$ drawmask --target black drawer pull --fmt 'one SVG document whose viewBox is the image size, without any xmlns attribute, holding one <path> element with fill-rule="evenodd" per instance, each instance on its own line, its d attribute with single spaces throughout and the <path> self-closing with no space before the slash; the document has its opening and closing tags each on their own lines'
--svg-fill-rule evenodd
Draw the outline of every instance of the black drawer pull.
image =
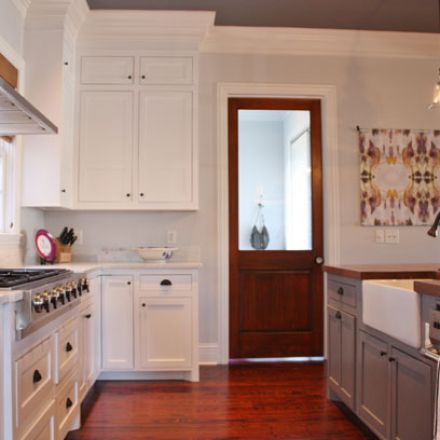
<svg viewBox="0 0 440 440">
<path fill-rule="evenodd" d="M 86 319 L 90 319 L 92 315 L 93 314 L 88 314 L 84 316 Z"/>
<path fill-rule="evenodd" d="M 72 407 L 73 405 L 73 403 L 71 399 L 69 398 L 67 398 L 66 403 L 66 409 L 68 409 Z"/>
<path fill-rule="evenodd" d="M 382 356 L 382 357 L 387 355 L 387 352 L 385 351 L 380 351 L 380 356 Z"/>
<path fill-rule="evenodd" d="M 337 311 L 335 315 L 336 319 L 342 319 L 342 316 L 340 311 Z"/>
<path fill-rule="evenodd" d="M 344 293 L 344 289 L 341 287 L 339 287 L 337 291 L 337 292 L 339 295 L 343 295 Z"/>
<path fill-rule="evenodd" d="M 35 370 L 33 374 L 33 383 L 35 384 L 41 381 L 42 380 L 42 376 L 40 372 L 38 371 L 40 370 Z"/>
<path fill-rule="evenodd" d="M 71 342 L 67 342 L 65 350 L 67 351 L 65 352 L 69 352 L 73 350 L 73 346 L 69 343 Z"/>
<path fill-rule="evenodd" d="M 162 286 L 172 286 L 172 282 L 168 279 L 165 279 L 161 281 L 160 284 Z"/>
<path fill-rule="evenodd" d="M 389 362 L 393 362 L 397 360 L 396 359 L 392 357 L 390 357 L 389 360 Z"/>
</svg>

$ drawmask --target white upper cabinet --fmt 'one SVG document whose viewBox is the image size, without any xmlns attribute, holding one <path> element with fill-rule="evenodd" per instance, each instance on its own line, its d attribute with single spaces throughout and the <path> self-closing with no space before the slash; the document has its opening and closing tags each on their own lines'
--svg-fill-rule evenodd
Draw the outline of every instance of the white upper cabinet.
<svg viewBox="0 0 440 440">
<path fill-rule="evenodd" d="M 148 90 L 140 92 L 139 145 L 138 171 L 139 191 L 139 203 L 168 203 L 183 204 L 192 202 L 192 143 L 193 139 L 192 120 L 192 102 L 193 96 L 191 91 Z"/>
<path fill-rule="evenodd" d="M 86 56 L 81 58 L 81 84 L 133 84 L 134 80 L 134 57 L 118 56 Z"/>
<path fill-rule="evenodd" d="M 193 210 L 198 208 L 198 161 L 196 120 L 197 116 L 197 92 L 193 79 L 194 56 L 86 56 L 81 58 L 81 80 L 78 94 L 80 103 L 79 114 L 78 196 L 76 207 L 82 209 Z"/>
<path fill-rule="evenodd" d="M 133 131 L 133 91 L 82 91 L 80 97 L 81 104 L 80 115 L 79 170 L 79 202 L 119 202 L 127 203 L 131 198 Z"/>
<path fill-rule="evenodd" d="M 193 61 L 192 57 L 140 57 L 140 83 L 153 85 L 156 84 L 184 84 L 188 85 L 193 83 Z"/>
</svg>

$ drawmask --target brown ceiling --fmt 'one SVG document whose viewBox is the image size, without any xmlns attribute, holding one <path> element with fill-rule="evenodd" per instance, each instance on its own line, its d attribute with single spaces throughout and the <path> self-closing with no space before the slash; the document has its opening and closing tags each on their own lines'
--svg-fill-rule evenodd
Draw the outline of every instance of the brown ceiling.
<svg viewBox="0 0 440 440">
<path fill-rule="evenodd" d="M 118 0 L 88 0 L 91 9 L 123 9 L 146 10 L 199 10 L 216 11 L 216 26 L 255 26 L 278 27 L 297 27 L 378 30 L 424 32 L 440 32 L 439 5 L 439 0 Z"/>
</svg>

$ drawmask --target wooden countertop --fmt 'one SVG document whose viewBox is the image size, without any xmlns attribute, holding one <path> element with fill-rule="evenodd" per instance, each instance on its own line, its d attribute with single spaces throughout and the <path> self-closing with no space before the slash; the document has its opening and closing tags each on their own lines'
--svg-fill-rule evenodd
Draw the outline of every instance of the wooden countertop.
<svg viewBox="0 0 440 440">
<path fill-rule="evenodd" d="M 411 278 L 425 278 L 427 279 L 440 278 L 440 263 L 431 264 L 384 264 L 346 265 L 336 266 L 324 265 L 322 271 L 341 276 L 360 280 L 369 279 L 387 279 L 394 278 L 398 279 Z"/>
<path fill-rule="evenodd" d="M 414 284 L 414 289 L 417 293 L 427 295 L 440 297 L 440 280 L 428 280 L 424 281 L 415 281 Z"/>
</svg>

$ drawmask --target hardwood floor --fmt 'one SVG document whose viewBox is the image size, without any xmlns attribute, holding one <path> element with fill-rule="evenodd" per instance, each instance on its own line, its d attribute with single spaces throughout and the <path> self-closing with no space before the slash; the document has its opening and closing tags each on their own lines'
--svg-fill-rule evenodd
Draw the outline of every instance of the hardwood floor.
<svg viewBox="0 0 440 440">
<path fill-rule="evenodd" d="M 263 440 L 280 439 L 322 440 L 327 439 L 350 440 L 371 439 L 375 438 L 363 428 L 352 423 L 340 407 L 326 399 L 324 366 L 321 362 L 299 363 L 285 362 L 261 364 L 247 363 L 201 368 L 201 381 L 197 383 L 174 381 L 132 382 L 98 382 L 81 430 L 71 433 L 67 440 L 154 440 L 161 439 L 184 440 L 231 440 L 242 439 Z"/>
</svg>

